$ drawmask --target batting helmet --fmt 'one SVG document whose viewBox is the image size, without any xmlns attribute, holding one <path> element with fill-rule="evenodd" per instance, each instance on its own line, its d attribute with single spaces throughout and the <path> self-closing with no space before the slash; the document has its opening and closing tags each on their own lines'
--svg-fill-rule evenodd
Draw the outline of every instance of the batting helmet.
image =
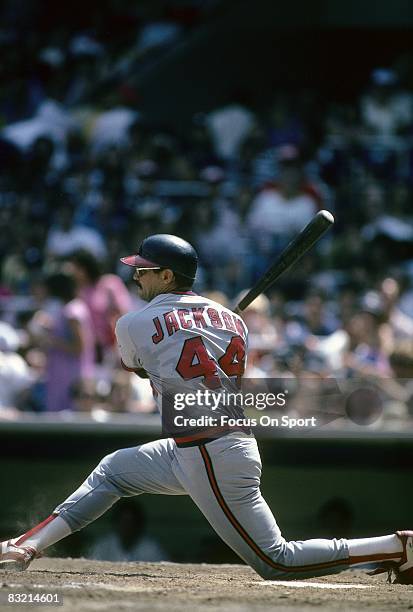
<svg viewBox="0 0 413 612">
<path fill-rule="evenodd" d="M 195 279 L 198 258 L 195 249 L 186 241 L 176 236 L 168 234 L 157 234 L 145 238 L 139 247 L 138 254 L 122 258 L 121 261 L 127 265 L 143 269 L 160 268 L 158 267 L 167 268 L 191 280 Z"/>
</svg>

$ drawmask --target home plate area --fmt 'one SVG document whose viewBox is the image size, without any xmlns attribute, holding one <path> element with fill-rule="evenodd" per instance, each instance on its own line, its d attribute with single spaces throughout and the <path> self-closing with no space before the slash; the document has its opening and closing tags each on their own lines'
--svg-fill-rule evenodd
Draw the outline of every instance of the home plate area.
<svg viewBox="0 0 413 612">
<path fill-rule="evenodd" d="M 251 569 L 242 565 L 176 564 L 172 563 L 124 563 L 102 562 L 79 559 L 42 558 L 34 561 L 27 572 L 12 572 L 0 571 L 0 610 L 28 610 L 31 606 L 28 598 L 38 595 L 55 595 L 61 605 L 36 603 L 40 608 L 60 610 L 66 612 L 120 610 L 192 612 L 196 610 L 243 612 L 270 610 L 305 612 L 314 612 L 315 605 L 323 612 L 343 610 L 353 612 L 364 610 L 389 612 L 413 609 L 413 586 L 395 585 L 386 583 L 386 575 L 370 576 L 361 571 L 349 571 L 331 576 L 299 581 L 264 581 Z"/>
</svg>

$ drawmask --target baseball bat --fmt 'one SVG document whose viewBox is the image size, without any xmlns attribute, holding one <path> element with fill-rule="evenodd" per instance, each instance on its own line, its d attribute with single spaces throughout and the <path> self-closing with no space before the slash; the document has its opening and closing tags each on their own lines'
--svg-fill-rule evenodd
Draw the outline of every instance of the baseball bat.
<svg viewBox="0 0 413 612">
<path fill-rule="evenodd" d="M 281 275 L 301 258 L 321 237 L 334 223 L 334 217 L 328 210 L 320 210 L 297 236 L 290 242 L 277 259 L 243 298 L 239 301 L 234 310 L 238 314 L 245 310 L 257 296 L 267 290 Z"/>
</svg>

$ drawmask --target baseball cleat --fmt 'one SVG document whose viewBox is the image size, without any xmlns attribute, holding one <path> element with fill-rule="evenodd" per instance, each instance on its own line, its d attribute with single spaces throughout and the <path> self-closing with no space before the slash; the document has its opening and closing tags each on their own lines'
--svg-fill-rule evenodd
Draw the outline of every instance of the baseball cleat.
<svg viewBox="0 0 413 612">
<path fill-rule="evenodd" d="M 413 584 L 413 531 L 409 530 L 397 531 L 396 534 L 402 542 L 403 546 L 403 551 L 401 559 L 397 562 L 393 561 L 386 561 L 380 564 L 370 575 L 374 575 L 388 571 L 388 582 L 395 584 Z M 392 576 L 394 574 L 395 578 L 392 582 Z"/>
<path fill-rule="evenodd" d="M 11 540 L 0 542 L 0 569 L 11 571 L 22 571 L 26 569 L 34 558 L 38 555 L 37 550 L 30 546 L 16 546 Z"/>
<path fill-rule="evenodd" d="M 395 576 L 394 584 L 413 584 L 413 531 L 409 530 L 405 531 L 397 531 L 396 533 L 403 543 L 403 556 L 397 566 L 394 570 Z"/>
</svg>

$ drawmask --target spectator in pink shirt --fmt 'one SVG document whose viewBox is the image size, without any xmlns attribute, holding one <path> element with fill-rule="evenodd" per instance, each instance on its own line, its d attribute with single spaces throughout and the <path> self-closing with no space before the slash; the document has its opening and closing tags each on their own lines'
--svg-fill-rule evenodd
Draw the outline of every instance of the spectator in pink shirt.
<svg viewBox="0 0 413 612">
<path fill-rule="evenodd" d="M 78 294 L 87 305 L 91 316 L 93 328 L 96 338 L 96 359 L 98 363 L 108 360 L 112 362 L 112 356 L 117 354 L 114 330 L 117 319 L 131 309 L 131 301 L 129 293 L 122 280 L 114 274 L 102 274 L 98 260 L 89 252 L 82 250 L 77 250 L 70 257 L 70 265 L 76 280 L 78 288 Z"/>
<path fill-rule="evenodd" d="M 94 348 L 95 340 L 89 312 L 87 306 L 81 299 L 76 297 L 76 282 L 73 276 L 65 272 L 58 272 L 49 275 L 46 279 L 46 286 L 50 297 L 56 300 L 48 312 L 44 311 L 38 311 L 33 318 L 30 325 L 30 329 L 40 347 L 45 351 L 47 359 L 46 370 L 46 411 L 74 410 L 73 393 L 80 381 L 94 377 Z"/>
</svg>

